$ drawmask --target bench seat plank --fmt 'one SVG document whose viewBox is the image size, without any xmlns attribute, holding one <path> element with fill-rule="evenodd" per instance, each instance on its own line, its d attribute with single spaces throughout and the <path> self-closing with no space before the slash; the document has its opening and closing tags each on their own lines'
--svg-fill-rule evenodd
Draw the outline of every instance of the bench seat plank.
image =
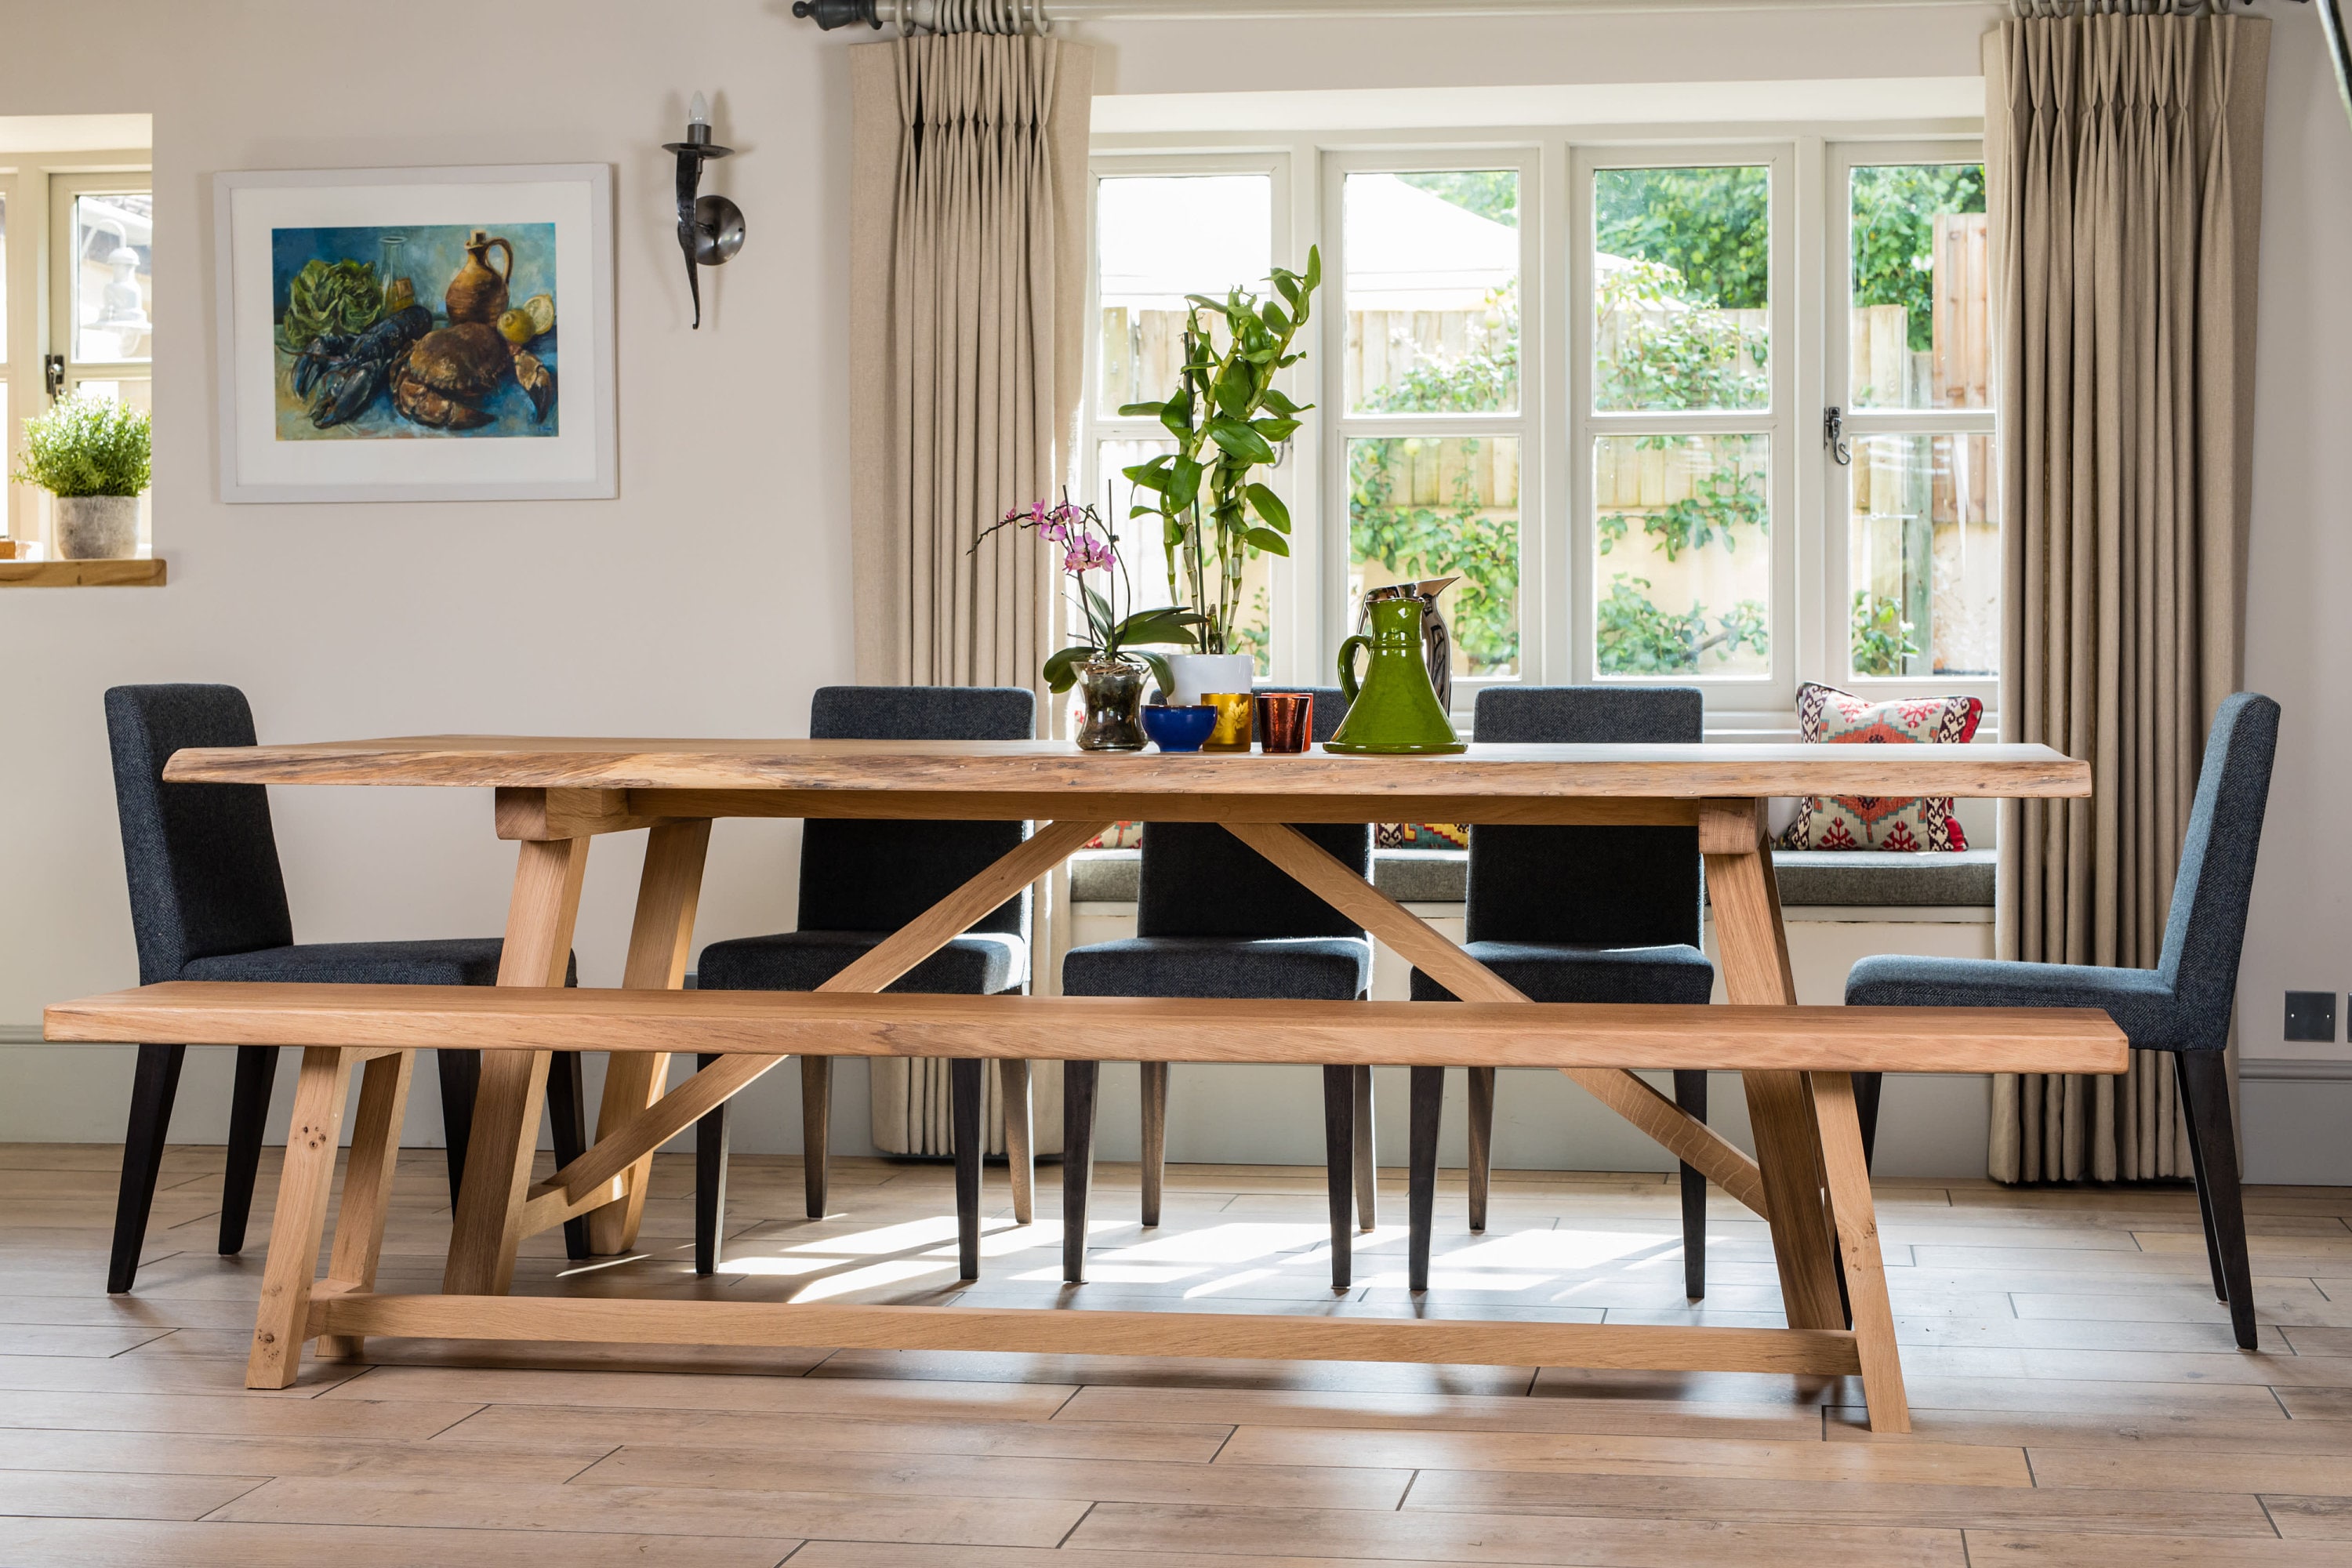
<svg viewBox="0 0 2352 1568">
<path fill-rule="evenodd" d="M 2068 1009 L 1963 1009 L 1207 1000 L 463 987 L 325 985 L 172 982 L 52 1005 L 45 1013 L 45 1038 L 58 1041 L 607 1051 L 1410 1066 L 1699 1068 L 1748 1070 L 2120 1073 L 2126 1064 L 2126 1037 L 2103 1012 Z"/>
</svg>

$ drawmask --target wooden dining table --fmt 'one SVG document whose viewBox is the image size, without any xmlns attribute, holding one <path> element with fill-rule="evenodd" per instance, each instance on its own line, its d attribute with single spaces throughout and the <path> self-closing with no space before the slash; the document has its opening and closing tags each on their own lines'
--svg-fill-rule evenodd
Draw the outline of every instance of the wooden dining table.
<svg viewBox="0 0 2352 1568">
<path fill-rule="evenodd" d="M 1769 800 L 1801 795 L 2081 798 L 2091 792 L 2089 766 L 2043 746 L 1867 744 L 1476 745 L 1453 756 L 1087 753 L 1065 742 L 616 739 L 449 735 L 179 752 L 164 768 L 166 782 L 317 786 L 425 786 L 492 790 L 496 835 L 519 846 L 499 984 L 562 987 L 592 844 L 605 834 L 649 835 L 621 983 L 628 990 L 677 989 L 685 977 L 713 822 L 722 817 L 1028 820 L 1034 830 L 1013 851 L 825 984 L 828 993 L 877 993 L 1118 820 L 1218 822 L 1467 1003 L 1527 1003 L 1521 993 L 1286 824 L 1436 820 L 1471 824 L 1675 826 L 1697 829 L 1724 985 L 1734 1006 L 1794 1007 L 1797 1002 L 1765 818 Z M 635 1244 L 654 1150 L 784 1059 L 783 1055 L 726 1054 L 669 1089 L 667 1056 L 647 1049 L 611 1056 L 593 1146 L 551 1184 L 530 1181 L 549 1051 L 509 1048 L 486 1054 L 443 1286 L 449 1296 L 507 1295 L 520 1239 L 585 1212 L 593 1251 L 620 1254 Z M 1616 1113 L 1767 1219 L 1790 1326 L 1832 1329 L 1846 1322 L 1833 1219 L 1825 1208 L 1813 1081 L 1801 1069 L 1743 1073 L 1755 1158 L 1623 1067 L 1562 1068 Z"/>
</svg>

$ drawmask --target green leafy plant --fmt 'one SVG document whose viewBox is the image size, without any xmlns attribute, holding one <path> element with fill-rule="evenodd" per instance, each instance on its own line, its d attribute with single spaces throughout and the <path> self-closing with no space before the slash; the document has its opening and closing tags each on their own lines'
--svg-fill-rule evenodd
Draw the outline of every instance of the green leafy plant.
<svg viewBox="0 0 2352 1568">
<path fill-rule="evenodd" d="M 1693 493 L 1654 512 L 1643 514 L 1606 514 L 1598 519 L 1599 552 L 1606 556 L 1624 539 L 1634 516 L 1639 515 L 1644 534 L 1657 541 L 1660 551 L 1671 563 L 1684 552 L 1719 543 L 1727 552 L 1737 549 L 1738 528 L 1748 528 L 1761 535 L 1769 532 L 1769 507 L 1759 475 L 1740 465 L 1718 467 L 1694 483 Z M 1652 437 L 1637 443 L 1643 449 L 1673 448 L 1682 438 Z"/>
<path fill-rule="evenodd" d="M 1906 662 L 1922 652 L 1915 639 L 1916 627 L 1902 616 L 1902 606 L 1896 599 L 1858 591 L 1853 595 L 1851 654 L 1853 673 L 1859 676 L 1897 676 L 1905 673 Z"/>
<path fill-rule="evenodd" d="M 1769 185 L 1767 171 L 1756 166 L 1604 170 L 1595 183 L 1596 246 L 1602 254 L 1646 261 L 1672 269 L 1683 280 L 1683 298 L 1721 310 L 1758 310 L 1769 304 Z"/>
<path fill-rule="evenodd" d="M 1292 437 L 1309 405 L 1297 405 L 1273 384 L 1276 374 L 1306 357 L 1291 347 L 1309 320 L 1313 292 L 1322 280 L 1319 250 L 1310 247 L 1304 273 L 1276 268 L 1270 276 L 1277 299 L 1265 300 L 1236 287 L 1223 299 L 1193 294 L 1179 387 L 1166 402 L 1125 405 L 1122 416 L 1156 417 L 1176 440 L 1177 449 L 1123 470 L 1126 477 L 1150 498 L 1138 497 L 1129 517 L 1158 516 L 1171 595 L 1198 614 L 1201 651 L 1215 654 L 1239 651 L 1244 572 L 1256 552 L 1287 556 L 1292 522 L 1286 505 L 1254 472 L 1277 462 L 1277 449 Z"/>
<path fill-rule="evenodd" d="M 24 422 L 24 452 L 13 478 L 16 482 L 36 485 L 58 497 L 135 496 L 146 490 L 151 483 L 152 424 L 149 413 L 118 403 L 79 394 Z"/>
<path fill-rule="evenodd" d="M 971 552 L 1002 529 L 1027 530 L 1062 552 L 1061 569 L 1069 579 L 1086 622 L 1087 637 L 1053 654 L 1040 669 L 1053 693 L 1066 692 L 1076 682 L 1081 665 L 1112 662 L 1147 667 L 1164 690 L 1174 690 L 1175 682 L 1163 656 L 1148 650 L 1149 646 L 1192 646 L 1202 616 L 1178 606 L 1132 611 L 1132 588 L 1116 535 L 1092 506 L 1076 507 L 1066 496 L 1050 509 L 1044 500 L 1012 509 L 976 539 Z M 1115 608 L 1123 584 L 1131 612 L 1122 618 Z M 1087 580 L 1090 573 L 1101 573 L 1107 579 L 1107 594 Z"/>
<path fill-rule="evenodd" d="M 1685 279 L 1671 267 L 1642 259 L 1612 270 L 1599 281 L 1598 310 L 1605 325 L 1614 319 L 1619 324 L 1616 352 L 1599 363 L 1598 405 L 1606 409 L 1685 409 L 1763 407 L 1769 404 L 1769 334 L 1761 328 L 1745 325 L 1727 310 L 1693 296 Z"/>
<path fill-rule="evenodd" d="M 1704 656 L 1718 651 L 1727 658 L 1745 646 L 1761 654 L 1769 649 L 1765 605 L 1754 600 L 1743 600 L 1732 610 L 1711 622 L 1705 605 L 1696 603 L 1680 615 L 1663 610 L 1648 598 L 1649 580 L 1621 573 L 1613 576 L 1610 593 L 1599 605 L 1599 668 L 1603 674 L 1633 675 L 1696 672 Z"/>
<path fill-rule="evenodd" d="M 322 332 L 356 333 L 377 322 L 382 314 L 383 291 L 373 264 L 351 260 L 331 262 L 314 258 L 290 280 L 287 305 L 280 322 L 279 338 L 283 348 L 299 354 Z"/>
</svg>

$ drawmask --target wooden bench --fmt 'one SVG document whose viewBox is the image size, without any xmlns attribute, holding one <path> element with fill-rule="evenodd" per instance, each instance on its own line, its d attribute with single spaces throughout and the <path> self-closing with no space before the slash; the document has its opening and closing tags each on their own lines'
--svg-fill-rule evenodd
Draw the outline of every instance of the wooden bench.
<svg viewBox="0 0 2352 1568">
<path fill-rule="evenodd" d="M 1850 1079 L 1851 1071 L 2121 1073 L 2127 1058 L 2124 1035 L 2102 1014 L 2087 1011 L 1195 1001 L 616 990 L 170 983 L 50 1006 L 44 1031 L 52 1041 L 304 1046 L 248 1370 L 249 1387 L 289 1386 L 311 1337 L 328 1358 L 357 1355 L 362 1335 L 1539 1364 L 1861 1375 L 1874 1430 L 1909 1426 Z M 936 1307 L 520 1298 L 500 1294 L 378 1295 L 373 1290 L 414 1051 L 430 1047 L 714 1054 L 721 1058 L 509 1207 L 525 1236 L 625 1196 L 646 1154 L 789 1055 L 995 1058 L 1552 1068 L 1580 1075 L 1598 1069 L 1697 1068 L 1803 1073 L 1810 1085 L 1815 1168 L 1771 1188 L 1820 1193 L 1843 1270 L 1850 1326 L 1767 1329 Z M 352 1066 L 363 1063 L 357 1121 L 326 1274 L 318 1275 Z M 1081 1126 L 1065 1190 L 1083 1195 L 1088 1141 Z M 1089 1117 L 1092 1096 L 1072 1096 L 1072 1117 Z M 1740 1197 L 1761 1212 L 1765 1182 Z M 1065 1246 L 1083 1257 L 1083 1219 Z"/>
</svg>

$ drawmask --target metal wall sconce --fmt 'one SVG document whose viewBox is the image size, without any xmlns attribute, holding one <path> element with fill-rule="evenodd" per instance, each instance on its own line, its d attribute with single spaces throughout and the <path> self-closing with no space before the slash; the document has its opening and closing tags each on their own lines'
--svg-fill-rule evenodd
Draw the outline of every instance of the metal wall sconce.
<svg viewBox="0 0 2352 1568">
<path fill-rule="evenodd" d="M 706 97 L 699 90 L 693 96 L 686 141 L 665 144 L 665 150 L 677 154 L 677 237 L 683 253 L 694 307 L 694 329 L 698 331 L 700 311 L 698 268 L 724 264 L 740 251 L 745 237 L 745 221 L 740 209 L 730 198 L 715 194 L 697 196 L 703 164 L 709 160 L 731 156 L 734 149 L 711 142 Z"/>
</svg>

